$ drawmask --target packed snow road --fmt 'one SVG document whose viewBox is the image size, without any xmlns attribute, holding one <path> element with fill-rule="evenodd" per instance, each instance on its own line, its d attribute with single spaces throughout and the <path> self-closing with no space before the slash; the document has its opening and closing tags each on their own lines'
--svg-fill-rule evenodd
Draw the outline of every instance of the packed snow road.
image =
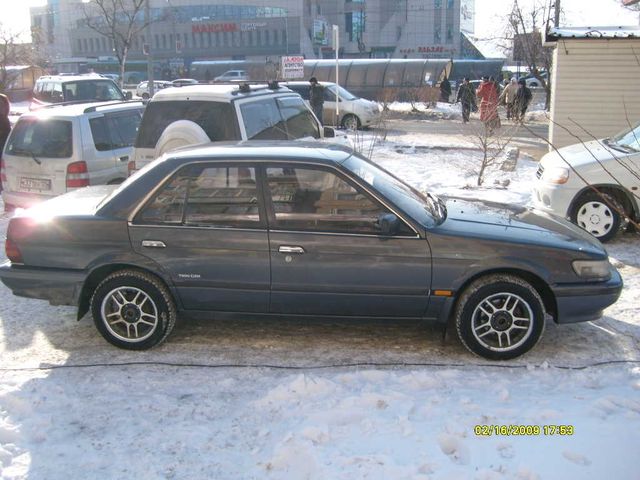
<svg viewBox="0 0 640 480">
<path fill-rule="evenodd" d="M 640 439 L 640 244 L 637 235 L 624 234 L 606 247 L 626 282 L 622 295 L 600 321 L 559 327 L 550 321 L 540 343 L 527 355 L 513 362 L 491 364 L 468 353 L 451 334 L 444 342 L 441 330 L 431 325 L 392 321 L 265 320 L 256 318 L 181 322 L 164 345 L 146 352 L 121 351 L 109 345 L 98 335 L 89 316 L 77 323 L 74 309 L 13 296 L 0 285 L 0 479 L 138 478 L 143 479 L 521 479 L 638 479 L 635 457 Z M 492 172 L 485 188 L 472 188 L 474 156 L 467 151 L 413 150 L 404 136 L 401 149 L 392 139 L 375 151 L 375 159 L 418 187 L 526 205 L 535 163 L 523 158 L 515 173 Z M 0 216 L 0 237 L 6 231 L 7 215 Z"/>
</svg>

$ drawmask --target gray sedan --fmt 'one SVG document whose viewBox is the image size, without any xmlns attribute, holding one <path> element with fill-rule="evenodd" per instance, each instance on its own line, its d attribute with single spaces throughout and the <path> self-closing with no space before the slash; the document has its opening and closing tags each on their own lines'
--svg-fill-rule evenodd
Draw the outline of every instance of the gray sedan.
<svg viewBox="0 0 640 480">
<path fill-rule="evenodd" d="M 528 209 L 475 204 L 453 199 L 446 203 L 432 195 L 420 193 L 356 153 L 336 146 L 320 147 L 316 144 L 260 142 L 200 147 L 166 154 L 117 187 L 93 187 L 75 191 L 23 212 L 9 221 L 6 244 L 8 262 L 0 266 L 0 278 L 16 295 L 45 299 L 53 304 L 78 305 L 78 318 L 91 310 L 98 331 L 114 346 L 141 351 L 163 342 L 172 330 L 177 316 L 211 315 L 216 312 L 286 316 L 388 317 L 435 320 L 452 326 L 469 351 L 490 359 L 510 359 L 529 351 L 541 338 L 547 313 L 559 324 L 594 320 L 620 296 L 622 280 L 600 243 L 584 231 L 562 219 Z"/>
</svg>

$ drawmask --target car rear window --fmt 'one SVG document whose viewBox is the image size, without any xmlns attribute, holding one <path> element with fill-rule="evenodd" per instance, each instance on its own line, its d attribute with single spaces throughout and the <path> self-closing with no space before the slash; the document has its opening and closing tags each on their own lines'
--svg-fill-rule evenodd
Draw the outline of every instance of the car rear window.
<svg viewBox="0 0 640 480">
<path fill-rule="evenodd" d="M 6 152 L 12 155 L 30 157 L 61 158 L 69 158 L 72 154 L 72 125 L 71 121 L 46 119 L 21 119 L 16 125 L 11 133 Z"/>
<path fill-rule="evenodd" d="M 227 103 L 204 101 L 162 101 L 150 102 L 146 108 L 135 144 L 136 148 L 155 148 L 160 137 L 167 126 L 178 120 L 190 120 L 199 125 L 205 132 L 211 141 L 225 141 L 241 139 L 233 107 Z"/>
</svg>

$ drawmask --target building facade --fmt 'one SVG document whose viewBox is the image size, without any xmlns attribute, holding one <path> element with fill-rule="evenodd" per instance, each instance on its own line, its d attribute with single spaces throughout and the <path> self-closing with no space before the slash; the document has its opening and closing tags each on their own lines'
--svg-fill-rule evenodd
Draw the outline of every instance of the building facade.
<svg viewBox="0 0 640 480">
<path fill-rule="evenodd" d="M 188 64 L 195 60 L 238 60 L 263 58 L 267 56 L 300 54 L 308 58 L 335 58 L 332 25 L 338 25 L 340 34 L 339 56 L 343 58 L 464 58 L 464 33 L 473 33 L 474 0 L 213 0 L 150 0 L 152 24 L 150 34 L 146 31 L 134 36 L 129 58 L 132 62 L 146 59 L 143 50 L 151 50 L 154 60 L 175 66 Z M 113 58 L 113 46 L 110 40 L 86 26 L 84 8 L 80 0 L 48 0 L 48 6 L 31 8 L 33 39 L 45 48 L 50 58 Z M 144 19 L 143 11 L 139 18 Z"/>
</svg>

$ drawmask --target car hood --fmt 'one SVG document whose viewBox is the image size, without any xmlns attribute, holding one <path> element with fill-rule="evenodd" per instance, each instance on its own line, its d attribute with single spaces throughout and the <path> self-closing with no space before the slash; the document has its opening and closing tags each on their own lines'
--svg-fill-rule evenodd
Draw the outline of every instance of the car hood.
<svg viewBox="0 0 640 480">
<path fill-rule="evenodd" d="M 600 243 L 593 237 L 583 230 L 563 219 L 547 213 L 530 208 L 477 200 L 470 201 L 458 198 L 450 198 L 446 200 L 447 214 L 446 220 L 432 231 L 444 234 L 528 245 L 536 245 L 563 249 L 584 251 L 596 255 L 602 255 L 606 257 L 606 252 Z"/>
<path fill-rule="evenodd" d="M 602 162 L 617 157 L 625 156 L 625 153 L 608 147 L 604 144 L 604 140 L 595 140 L 589 142 L 574 144 L 549 153 L 542 158 L 541 163 L 545 169 L 554 166 L 566 166 L 568 164 L 575 168 L 594 163 L 596 160 Z"/>
</svg>

